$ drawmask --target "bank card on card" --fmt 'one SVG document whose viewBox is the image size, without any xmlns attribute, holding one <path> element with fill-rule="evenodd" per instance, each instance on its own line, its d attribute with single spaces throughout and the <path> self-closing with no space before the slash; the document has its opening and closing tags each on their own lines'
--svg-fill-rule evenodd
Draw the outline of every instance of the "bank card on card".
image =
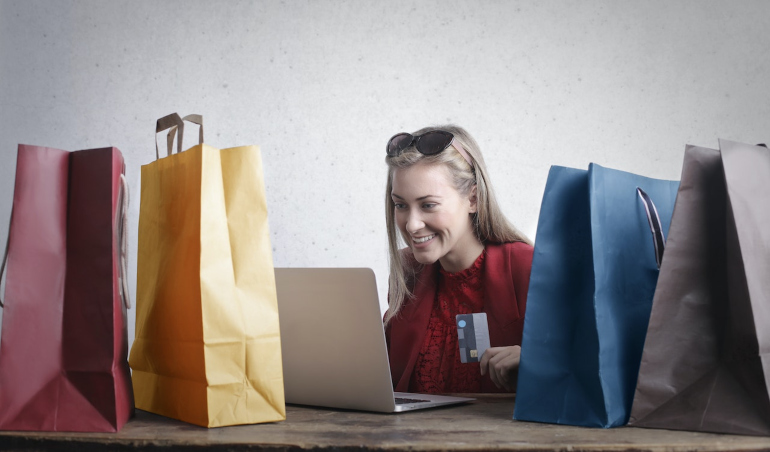
<svg viewBox="0 0 770 452">
<path fill-rule="evenodd" d="M 458 338 L 460 357 L 462 363 L 468 363 L 479 362 L 485 350 L 490 347 L 490 343 L 487 317 L 486 313 L 475 313 L 473 314 L 460 314 L 456 316 L 456 320 L 458 331 Z"/>
</svg>

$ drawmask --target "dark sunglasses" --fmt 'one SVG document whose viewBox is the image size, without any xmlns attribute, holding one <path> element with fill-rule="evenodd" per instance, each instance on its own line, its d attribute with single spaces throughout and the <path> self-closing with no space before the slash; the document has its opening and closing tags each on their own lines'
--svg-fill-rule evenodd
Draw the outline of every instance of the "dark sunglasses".
<svg viewBox="0 0 770 452">
<path fill-rule="evenodd" d="M 406 149 L 414 145 L 417 151 L 425 155 L 434 155 L 438 154 L 446 149 L 451 145 L 459 152 L 472 168 L 471 159 L 461 144 L 455 140 L 452 133 L 444 131 L 431 131 L 423 134 L 415 136 L 409 133 L 398 133 L 389 139 L 386 149 L 388 157 L 395 157 L 399 155 Z"/>
</svg>

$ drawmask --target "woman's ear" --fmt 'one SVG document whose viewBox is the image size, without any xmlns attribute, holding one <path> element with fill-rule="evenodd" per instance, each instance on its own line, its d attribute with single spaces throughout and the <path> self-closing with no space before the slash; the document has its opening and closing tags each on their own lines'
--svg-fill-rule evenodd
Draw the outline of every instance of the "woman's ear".
<svg viewBox="0 0 770 452">
<path fill-rule="evenodd" d="M 477 185 L 474 184 L 470 191 L 469 196 L 470 208 L 469 213 L 477 213 L 478 210 L 477 205 Z"/>
</svg>

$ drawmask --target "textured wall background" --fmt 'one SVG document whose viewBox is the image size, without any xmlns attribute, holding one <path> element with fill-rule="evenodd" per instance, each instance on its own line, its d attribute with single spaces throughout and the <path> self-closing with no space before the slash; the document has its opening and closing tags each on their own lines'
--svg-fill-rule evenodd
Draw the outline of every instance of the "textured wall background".
<svg viewBox="0 0 770 452">
<path fill-rule="evenodd" d="M 205 114 L 207 142 L 220 148 L 253 143 L 262 146 L 274 257 L 276 266 L 366 266 L 376 269 L 382 301 L 386 292 L 387 259 L 383 209 L 386 141 L 393 133 L 451 121 L 466 127 L 480 143 L 504 209 L 510 219 L 534 239 L 539 206 L 549 166 L 555 164 L 586 168 L 589 162 L 661 178 L 678 179 L 685 143 L 716 146 L 718 137 L 748 142 L 770 141 L 770 35 L 767 31 L 770 3 L 763 1 L 393 1 L 361 0 L 339 1 L 70 1 L 0 0 L 0 237 L 6 237 L 12 200 L 17 143 L 28 143 L 73 150 L 114 145 L 124 151 L 134 202 L 131 208 L 131 287 L 135 289 L 136 241 L 140 166 L 153 160 L 154 119 L 171 112 Z"/>
</svg>

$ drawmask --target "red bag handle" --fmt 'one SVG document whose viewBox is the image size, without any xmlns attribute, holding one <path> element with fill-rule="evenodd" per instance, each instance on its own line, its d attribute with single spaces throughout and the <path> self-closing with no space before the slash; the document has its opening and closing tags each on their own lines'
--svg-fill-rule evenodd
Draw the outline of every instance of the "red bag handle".
<svg viewBox="0 0 770 452">
<path fill-rule="evenodd" d="M 120 296 L 127 309 L 131 308 L 130 294 L 128 286 L 128 222 L 127 217 L 129 201 L 129 191 L 127 182 L 124 174 L 120 174 L 119 207 L 116 216 L 115 224 L 117 233 L 116 238 L 117 242 L 119 274 L 118 277 L 119 281 L 118 288 Z"/>
<path fill-rule="evenodd" d="M 128 224 L 127 217 L 129 202 L 129 193 L 128 186 L 125 175 L 121 174 L 119 192 L 119 207 L 116 216 L 115 222 L 117 233 L 116 237 L 118 252 L 119 264 L 119 291 L 121 298 L 127 309 L 131 308 L 130 294 L 128 286 L 128 264 L 127 260 L 128 250 Z M 0 286 L 2 283 L 4 274 L 6 269 L 9 252 L 10 236 L 10 224 L 3 258 L 0 264 Z M 4 308 L 4 303 L 2 299 L 3 291 L 0 297 L 0 308 Z"/>
<path fill-rule="evenodd" d="M 128 222 L 127 218 L 129 202 L 129 194 L 128 185 L 124 174 L 120 174 L 119 199 L 118 198 L 119 206 L 116 215 L 115 225 L 117 232 L 116 238 L 117 242 L 119 264 L 119 291 L 121 298 L 127 309 L 131 308 L 130 294 L 128 286 L 128 264 L 127 260 L 128 248 Z M 0 264 L 0 287 L 2 284 L 3 278 L 7 263 L 9 253 L 10 235 L 10 224 L 3 258 Z M 3 291 L 0 297 L 0 308 L 4 308 L 4 303 L 2 299 Z M 12 209 L 11 216 L 14 214 Z"/>
<path fill-rule="evenodd" d="M 0 264 L 0 286 L 2 286 L 3 278 L 8 258 L 8 250 L 10 242 L 10 221 L 9 224 L 9 229 L 3 258 Z M 0 308 L 4 308 L 4 304 L 2 299 L 2 295 L 4 295 L 4 289 L 0 298 Z M 11 212 L 11 218 L 13 213 L 13 209 Z"/>
</svg>

